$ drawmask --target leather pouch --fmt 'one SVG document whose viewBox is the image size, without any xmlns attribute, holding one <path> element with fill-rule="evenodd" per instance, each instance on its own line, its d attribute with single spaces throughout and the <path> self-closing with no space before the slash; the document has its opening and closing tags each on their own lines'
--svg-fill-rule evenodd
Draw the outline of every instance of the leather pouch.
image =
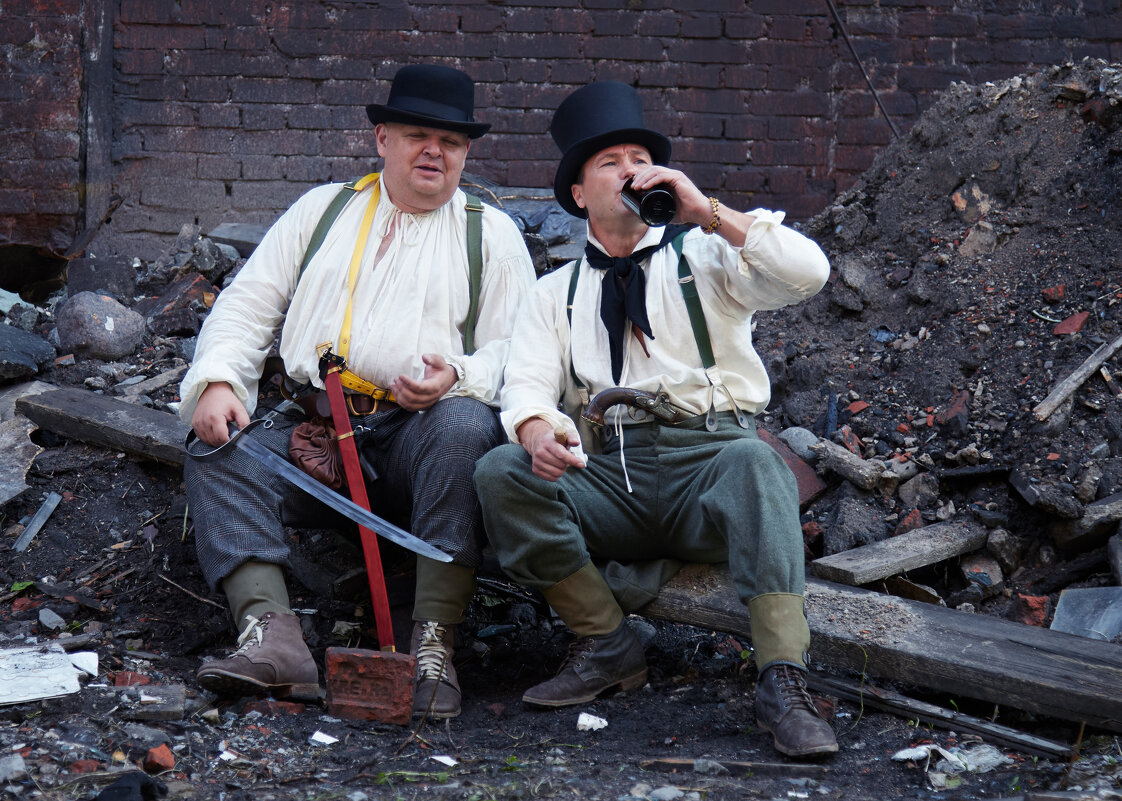
<svg viewBox="0 0 1122 801">
<path fill-rule="evenodd" d="M 337 491 L 345 486 L 345 471 L 338 442 L 335 437 L 335 431 L 330 421 L 322 417 L 316 416 L 297 425 L 292 432 L 289 445 L 290 459 L 305 472 L 328 487 Z"/>
</svg>

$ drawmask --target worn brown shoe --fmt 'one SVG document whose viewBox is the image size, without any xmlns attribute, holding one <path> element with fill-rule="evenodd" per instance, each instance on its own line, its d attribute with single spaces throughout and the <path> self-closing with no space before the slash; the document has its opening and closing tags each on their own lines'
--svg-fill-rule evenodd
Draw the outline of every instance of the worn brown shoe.
<svg viewBox="0 0 1122 801">
<path fill-rule="evenodd" d="M 807 690 L 806 670 L 790 664 L 778 663 L 767 667 L 757 681 L 755 709 L 757 724 L 772 735 L 776 749 L 787 756 L 801 757 L 824 756 L 838 752 L 838 744 L 832 728 L 820 715 Z"/>
<path fill-rule="evenodd" d="M 441 719 L 457 717 L 461 711 L 461 694 L 453 662 L 453 626 L 432 621 L 415 623 L 411 641 L 411 654 L 416 658 L 416 669 L 414 689 L 413 716 Z"/>
<path fill-rule="evenodd" d="M 523 695 L 523 703 L 546 707 L 560 707 L 591 702 L 603 693 L 616 689 L 624 691 L 640 688 L 646 682 L 648 673 L 642 643 L 624 621 L 611 634 L 579 638 L 570 645 L 566 660 L 556 677 L 531 688 Z"/>
<path fill-rule="evenodd" d="M 197 672 L 197 679 L 204 688 L 221 695 L 257 695 L 270 694 L 274 697 L 316 701 L 325 697 L 319 684 L 317 667 L 303 638 L 299 620 L 295 615 L 267 611 L 259 620 L 249 615 L 248 625 L 239 637 L 237 651 L 228 658 L 205 663 Z"/>
</svg>

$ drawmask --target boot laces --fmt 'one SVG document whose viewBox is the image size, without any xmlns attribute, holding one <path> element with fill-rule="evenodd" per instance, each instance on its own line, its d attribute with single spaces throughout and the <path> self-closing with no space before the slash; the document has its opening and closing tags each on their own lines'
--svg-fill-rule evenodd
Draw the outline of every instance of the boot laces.
<svg viewBox="0 0 1122 801">
<path fill-rule="evenodd" d="M 800 707 L 809 711 L 817 716 L 818 712 L 809 694 L 802 671 L 790 665 L 780 664 L 773 666 L 775 678 L 775 683 L 783 700 L 792 708 Z"/>
<path fill-rule="evenodd" d="M 251 648 L 263 645 L 264 633 L 267 623 L 260 620 L 251 615 L 247 615 L 247 624 L 245 628 L 239 636 L 237 642 L 238 647 L 233 656 L 242 655 Z"/>
<path fill-rule="evenodd" d="M 418 679 L 444 680 L 447 674 L 448 653 L 444 643 L 444 638 L 446 630 L 443 624 L 433 621 L 422 622 L 416 657 L 417 673 Z"/>
<path fill-rule="evenodd" d="M 570 667 L 576 669 L 580 667 L 584 660 L 593 650 L 597 640 L 591 636 L 576 639 L 569 643 L 567 654 L 565 659 L 561 667 L 558 671 L 558 675 Z"/>
</svg>

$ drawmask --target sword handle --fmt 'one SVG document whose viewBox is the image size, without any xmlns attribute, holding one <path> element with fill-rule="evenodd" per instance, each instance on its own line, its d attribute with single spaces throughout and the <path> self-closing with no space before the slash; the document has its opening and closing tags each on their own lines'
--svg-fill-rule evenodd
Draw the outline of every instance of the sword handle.
<svg viewBox="0 0 1122 801">
<path fill-rule="evenodd" d="M 229 423 L 230 437 L 227 442 L 211 450 L 196 453 L 192 452 L 190 447 L 198 438 L 194 430 L 190 430 L 185 437 L 184 448 L 188 457 L 197 461 L 205 462 L 214 461 L 223 457 L 231 450 L 237 446 L 237 440 L 252 429 L 265 423 L 265 419 L 257 419 L 239 430 L 234 423 Z"/>
</svg>

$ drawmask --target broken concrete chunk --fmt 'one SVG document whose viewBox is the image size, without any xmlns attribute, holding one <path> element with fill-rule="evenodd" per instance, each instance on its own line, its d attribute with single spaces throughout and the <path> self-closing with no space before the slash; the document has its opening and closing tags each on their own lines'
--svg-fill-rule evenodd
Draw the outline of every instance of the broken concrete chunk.
<svg viewBox="0 0 1122 801">
<path fill-rule="evenodd" d="M 1087 505 L 1081 518 L 1074 520 L 1057 523 L 1052 526 L 1051 534 L 1057 545 L 1067 550 L 1083 550 L 1094 547 L 1111 536 L 1122 520 L 1122 493 L 1118 493 Z"/>
<path fill-rule="evenodd" d="M 1016 469 L 1010 476 L 1010 483 L 1030 506 L 1063 519 L 1073 520 L 1082 517 L 1084 506 L 1074 497 L 1074 488 L 1070 487 L 1065 488 L 1054 483 L 1033 478 L 1021 469 Z"/>
<path fill-rule="evenodd" d="M 8 324 L 0 324 L 0 381 L 19 379 L 37 374 L 43 366 L 55 358 L 56 352 L 54 347 L 40 337 Z"/>
</svg>

